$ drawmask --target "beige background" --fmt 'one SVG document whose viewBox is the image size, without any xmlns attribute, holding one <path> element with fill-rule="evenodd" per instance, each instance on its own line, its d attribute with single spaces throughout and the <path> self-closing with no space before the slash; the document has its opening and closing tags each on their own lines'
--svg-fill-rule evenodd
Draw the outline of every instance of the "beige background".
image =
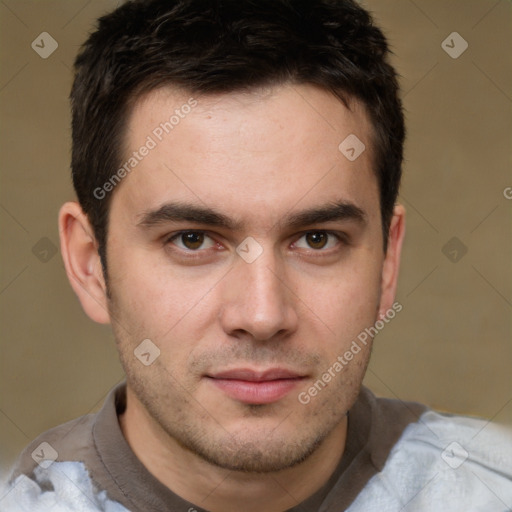
<svg viewBox="0 0 512 512">
<path fill-rule="evenodd" d="M 364 0 L 386 32 L 396 54 L 394 60 L 402 79 L 409 134 L 406 150 L 405 178 L 401 198 L 408 211 L 408 231 L 398 297 L 404 309 L 378 337 L 366 382 L 377 394 L 421 401 L 444 410 L 477 415 L 512 424 L 511 340 L 512 268 L 511 215 L 512 201 L 505 198 L 504 190 L 512 185 L 510 167 L 512 123 L 511 2 L 506 0 Z M 52 256 L 53 246 L 58 246 L 57 213 L 61 203 L 73 197 L 69 168 L 70 141 L 68 99 L 73 58 L 97 16 L 117 5 L 115 1 L 28 1 L 6 0 L 0 1 L 1 39 L 0 51 L 1 157 L 0 223 L 2 228 L 0 295 L 2 322 L 2 349 L 0 416 L 0 459 L 5 468 L 25 444 L 45 429 L 98 408 L 109 389 L 123 377 L 109 328 L 92 323 L 82 311 L 68 283 L 58 251 Z M 453 60 L 440 44 L 455 30 L 470 44 L 461 56 Z M 58 50 L 43 60 L 30 45 L 45 30 L 58 42 Z M 457 263 L 448 259 L 461 256 L 464 246 L 468 251 Z M 455 236 L 458 244 L 443 248 Z"/>
</svg>

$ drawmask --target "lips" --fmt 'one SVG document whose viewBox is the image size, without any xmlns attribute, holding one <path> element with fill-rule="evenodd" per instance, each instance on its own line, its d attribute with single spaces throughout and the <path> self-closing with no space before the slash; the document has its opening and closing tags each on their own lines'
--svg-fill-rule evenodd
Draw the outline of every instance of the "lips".
<svg viewBox="0 0 512 512">
<path fill-rule="evenodd" d="M 304 380 L 305 376 L 296 372 L 282 368 L 272 368 L 260 371 L 250 369 L 238 368 L 219 372 L 205 376 L 211 383 L 231 398 L 237 401 L 248 404 L 267 404 L 276 402 L 283 398 Z"/>
</svg>

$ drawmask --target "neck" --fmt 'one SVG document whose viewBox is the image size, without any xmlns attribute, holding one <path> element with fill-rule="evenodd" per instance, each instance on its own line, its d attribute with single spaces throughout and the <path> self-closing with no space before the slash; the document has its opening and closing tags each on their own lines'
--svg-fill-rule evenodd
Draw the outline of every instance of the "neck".
<svg viewBox="0 0 512 512">
<path fill-rule="evenodd" d="M 344 452 L 347 429 L 347 417 L 335 428 L 312 455 L 303 462 L 289 469 L 267 474 L 246 473 L 228 470 L 212 465 L 180 445 L 163 431 L 133 394 L 128 385 L 126 409 L 119 419 L 122 432 L 133 452 L 152 475 L 181 498 L 212 512 L 239 512 L 240 503 L 244 503 L 244 512 L 281 512 L 298 505 L 317 491 L 324 485 L 335 470 Z"/>
</svg>

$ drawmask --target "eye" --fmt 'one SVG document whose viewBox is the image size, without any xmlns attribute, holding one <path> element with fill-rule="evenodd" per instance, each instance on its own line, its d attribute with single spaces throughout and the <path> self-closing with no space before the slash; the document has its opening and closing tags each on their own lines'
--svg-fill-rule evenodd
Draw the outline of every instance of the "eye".
<svg viewBox="0 0 512 512">
<path fill-rule="evenodd" d="M 214 246 L 215 242 L 207 235 L 203 232 L 199 231 L 185 231 L 176 234 L 169 238 L 168 243 L 172 243 L 183 250 L 190 251 L 196 251 L 200 249 L 208 249 Z"/>
<path fill-rule="evenodd" d="M 310 231 L 312 232 L 305 233 L 294 245 L 299 248 L 311 249 L 318 250 L 326 249 L 330 249 L 337 246 L 340 241 L 340 237 L 332 233 L 324 231 Z M 300 241 L 305 239 L 305 244 Z"/>
</svg>

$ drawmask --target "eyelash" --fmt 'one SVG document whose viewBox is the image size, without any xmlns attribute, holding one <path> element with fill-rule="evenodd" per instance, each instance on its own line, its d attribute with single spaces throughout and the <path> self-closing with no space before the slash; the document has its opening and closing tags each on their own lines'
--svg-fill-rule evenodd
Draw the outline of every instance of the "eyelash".
<svg viewBox="0 0 512 512">
<path fill-rule="evenodd" d="M 337 233 L 325 230 L 308 230 L 310 231 L 303 232 L 294 244 L 302 238 L 309 234 L 322 233 L 335 238 L 338 240 L 338 244 L 334 247 L 325 250 L 321 249 L 309 249 L 308 254 L 314 253 L 318 256 L 327 255 L 338 249 L 340 245 L 349 245 L 347 236 L 343 233 Z M 173 234 L 165 238 L 164 245 L 176 245 L 172 242 L 183 235 L 192 233 L 197 234 L 202 234 L 211 239 L 217 244 L 212 236 L 209 235 L 207 231 L 199 230 L 184 230 Z M 178 252 L 186 258 L 193 259 L 197 259 L 203 257 L 205 252 L 211 249 L 199 249 L 195 250 L 187 249 L 183 249 L 175 246 L 172 250 Z"/>
</svg>

